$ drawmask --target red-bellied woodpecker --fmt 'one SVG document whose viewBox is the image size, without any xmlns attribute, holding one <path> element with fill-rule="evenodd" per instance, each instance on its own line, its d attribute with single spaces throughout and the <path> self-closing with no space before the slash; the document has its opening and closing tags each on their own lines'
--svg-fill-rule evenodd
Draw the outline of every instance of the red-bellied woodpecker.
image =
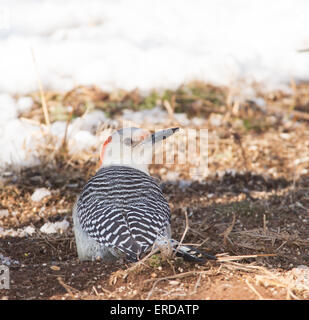
<svg viewBox="0 0 309 320">
<path fill-rule="evenodd" d="M 73 209 L 74 230 L 79 260 L 93 260 L 100 258 L 107 263 L 123 258 L 129 261 L 137 261 L 154 248 L 158 248 L 168 254 L 175 253 L 189 260 L 200 261 L 216 258 L 198 251 L 188 246 L 181 245 L 175 240 L 171 239 L 170 218 L 170 208 L 156 180 L 149 175 L 148 165 L 151 161 L 155 144 L 165 139 L 175 133 L 179 128 L 167 129 L 151 134 L 147 131 L 137 128 L 125 128 L 117 131 L 105 141 L 102 147 L 100 156 L 101 162 L 101 167 L 87 183 L 83 189 Z"/>
</svg>

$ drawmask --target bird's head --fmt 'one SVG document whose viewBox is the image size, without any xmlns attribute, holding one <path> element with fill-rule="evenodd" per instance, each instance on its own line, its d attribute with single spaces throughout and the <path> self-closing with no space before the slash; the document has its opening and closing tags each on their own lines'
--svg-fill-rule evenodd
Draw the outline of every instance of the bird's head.
<svg viewBox="0 0 309 320">
<path fill-rule="evenodd" d="M 151 162 L 152 156 L 156 149 L 155 147 L 158 142 L 163 140 L 174 134 L 179 128 L 172 128 L 159 131 L 152 133 L 148 130 L 132 127 L 128 128 L 124 128 L 116 131 L 106 139 L 101 148 L 100 157 L 100 163 L 102 167 L 114 165 L 130 166 L 148 173 L 148 166 Z"/>
</svg>

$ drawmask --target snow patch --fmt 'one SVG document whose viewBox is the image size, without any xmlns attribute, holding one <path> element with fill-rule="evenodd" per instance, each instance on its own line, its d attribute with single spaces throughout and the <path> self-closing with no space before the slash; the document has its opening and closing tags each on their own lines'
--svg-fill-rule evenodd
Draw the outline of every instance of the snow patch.
<svg viewBox="0 0 309 320">
<path fill-rule="evenodd" d="M 0 34 L 1 57 L 0 62 L 0 75 L 4 78 L 0 82 L 0 91 L 12 93 L 28 93 L 37 89 L 37 79 L 30 48 L 34 49 L 37 65 L 43 85 L 45 89 L 68 91 L 76 85 L 96 85 L 106 90 L 121 88 L 131 91 L 137 87 L 142 90 L 167 87 L 174 88 L 184 82 L 197 79 L 224 85 L 228 85 L 239 78 L 246 78 L 250 81 L 261 81 L 269 85 L 276 86 L 289 83 L 291 76 L 297 79 L 308 79 L 309 62 L 308 55 L 296 50 L 308 48 L 309 8 L 306 0 L 283 0 L 279 3 L 262 0 L 253 0 L 249 2 L 242 0 L 229 1 L 225 0 L 215 1 L 195 0 L 194 5 L 188 0 L 149 1 L 131 0 L 106 1 L 94 0 L 89 3 L 81 0 L 46 0 L 42 2 L 34 0 L 3 0 L 1 5 L 9 10 L 10 24 Z"/>
<path fill-rule="evenodd" d="M 42 133 L 40 127 L 29 124 L 22 121 L 18 119 L 8 119 L 1 125 L 0 123 L 0 167 L 7 165 L 14 164 L 24 166 L 34 165 L 39 163 L 38 158 L 38 154 L 37 150 L 38 140 L 42 137 Z M 0 121 L 2 123 L 2 117 Z"/>
<path fill-rule="evenodd" d="M 24 237 L 30 235 L 30 236 L 34 234 L 32 233 L 35 233 L 35 229 L 33 227 L 29 226 L 27 226 L 27 227 L 15 229 L 9 228 L 11 229 L 5 229 L 1 227 L 0 228 L 0 238 L 3 237 L 11 236 L 12 237 Z"/>
<path fill-rule="evenodd" d="M 34 192 L 31 196 L 31 200 L 35 202 L 39 202 L 43 200 L 45 198 L 51 195 L 51 193 L 48 189 L 44 188 L 39 188 L 34 191 Z"/>
<path fill-rule="evenodd" d="M 167 112 L 165 111 L 161 108 L 157 106 L 151 109 L 147 109 L 139 111 L 134 111 L 127 109 L 126 108 L 123 112 L 123 116 L 122 117 L 124 121 L 131 121 L 137 125 L 141 125 L 146 123 L 157 124 L 165 123 L 168 116 Z"/>
<path fill-rule="evenodd" d="M 65 232 L 68 228 L 69 226 L 69 222 L 65 219 L 62 221 L 53 223 L 49 222 L 45 223 L 40 229 L 41 232 L 44 233 L 48 234 L 57 233 L 61 233 Z"/>
</svg>

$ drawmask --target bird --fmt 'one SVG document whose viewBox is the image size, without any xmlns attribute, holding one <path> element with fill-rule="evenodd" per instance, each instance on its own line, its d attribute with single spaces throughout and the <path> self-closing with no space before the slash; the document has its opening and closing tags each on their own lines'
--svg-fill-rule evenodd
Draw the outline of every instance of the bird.
<svg viewBox="0 0 309 320">
<path fill-rule="evenodd" d="M 161 142 L 174 134 L 180 128 L 169 128 L 152 133 L 148 130 L 134 127 L 126 127 L 116 131 L 104 141 L 100 151 L 100 167 L 93 177 L 89 179 L 83 188 L 73 208 L 73 216 L 74 232 L 78 257 L 82 261 L 99 259 L 106 263 L 112 263 L 119 260 L 131 262 L 137 262 L 156 249 L 166 256 L 180 256 L 189 261 L 203 262 L 207 259 L 216 259 L 216 257 L 200 251 L 190 246 L 184 245 L 171 238 L 171 217 L 170 208 L 156 179 L 150 176 L 148 168 L 157 146 Z"/>
</svg>

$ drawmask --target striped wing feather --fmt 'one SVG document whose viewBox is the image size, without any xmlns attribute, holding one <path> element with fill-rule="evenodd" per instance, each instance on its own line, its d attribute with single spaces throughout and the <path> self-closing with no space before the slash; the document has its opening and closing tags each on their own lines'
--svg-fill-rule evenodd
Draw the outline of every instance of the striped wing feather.
<svg viewBox="0 0 309 320">
<path fill-rule="evenodd" d="M 142 254 L 150 248 L 158 237 L 164 234 L 166 229 L 170 222 L 170 211 L 169 206 L 162 193 L 161 189 L 152 177 L 134 168 L 117 166 L 112 166 L 105 168 L 101 168 L 88 182 L 85 186 L 78 201 L 77 207 L 82 227 L 87 233 L 92 238 L 102 245 L 113 248 L 117 248 L 128 256 L 129 260 L 136 260 L 138 256 Z"/>
</svg>

